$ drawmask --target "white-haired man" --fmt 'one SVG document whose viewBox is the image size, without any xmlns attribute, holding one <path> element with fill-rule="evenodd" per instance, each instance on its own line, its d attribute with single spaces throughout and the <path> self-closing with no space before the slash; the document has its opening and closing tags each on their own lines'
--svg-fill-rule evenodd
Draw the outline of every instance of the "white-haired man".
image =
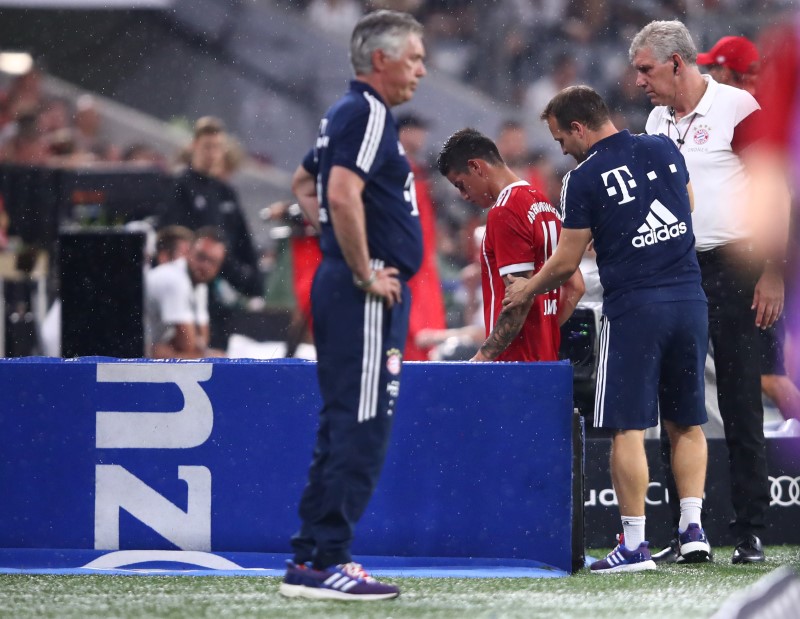
<svg viewBox="0 0 800 619">
<path fill-rule="evenodd" d="M 653 21 L 634 37 L 628 55 L 637 72 L 637 82 L 654 104 L 646 126 L 646 132 L 667 134 L 675 143 L 685 158 L 694 186 L 696 201 L 692 219 L 703 284 L 709 303 L 709 335 L 713 344 L 717 381 L 717 395 L 729 453 L 732 501 L 736 517 L 730 526 L 737 541 L 732 559 L 733 563 L 763 562 L 765 556 L 758 534 L 765 526 L 765 514 L 770 503 L 763 422 L 757 328 L 771 327 L 783 310 L 782 256 L 763 256 L 753 250 L 753 237 L 746 224 L 743 199 L 747 191 L 747 176 L 740 155 L 754 134 L 746 128 L 757 119 L 760 107 L 749 92 L 716 82 L 711 76 L 702 74 L 697 66 L 697 49 L 685 25 L 678 21 Z M 653 557 L 656 561 L 678 559 L 677 543 Z"/>
<path fill-rule="evenodd" d="M 355 75 L 348 92 L 322 118 L 318 139 L 294 174 L 293 190 L 308 220 L 320 227 L 320 246 L 323 257 L 312 286 L 313 329 L 318 361 L 318 378 L 323 402 L 314 456 L 299 507 L 301 528 L 292 538 L 293 557 L 279 591 L 289 597 L 358 600 L 390 599 L 400 594 L 397 587 L 374 580 L 350 557 L 353 530 L 374 492 L 384 461 L 399 391 L 403 352 L 409 323 L 410 296 L 407 282 L 421 266 L 423 250 L 422 233 L 413 189 L 414 175 L 399 143 L 398 132 L 390 108 L 410 100 L 425 72 L 421 25 L 409 14 L 392 11 L 376 11 L 361 18 L 351 36 L 350 57 Z"/>
</svg>

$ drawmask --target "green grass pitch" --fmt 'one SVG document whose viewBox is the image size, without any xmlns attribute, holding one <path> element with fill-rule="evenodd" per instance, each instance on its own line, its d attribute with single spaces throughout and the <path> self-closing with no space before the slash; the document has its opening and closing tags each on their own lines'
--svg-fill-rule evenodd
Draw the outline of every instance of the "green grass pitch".
<svg viewBox="0 0 800 619">
<path fill-rule="evenodd" d="M 656 571 L 626 575 L 592 575 L 586 569 L 568 578 L 511 578 L 495 579 L 405 578 L 385 579 L 401 586 L 401 598 L 380 602 L 332 602 L 285 599 L 278 594 L 278 577 L 88 576 L 0 575 L 0 618 L 68 619 L 73 618 L 254 618 L 306 619 L 316 617 L 366 619 L 408 618 L 457 619 L 484 618 L 559 618 L 691 619 L 711 616 L 728 598 L 784 564 L 800 572 L 800 546 L 767 547 L 767 560 L 763 565 L 733 566 L 730 562 L 731 548 L 715 548 L 716 563 L 690 566 L 660 566 Z M 606 549 L 589 552 L 594 557 L 604 556 Z"/>
</svg>

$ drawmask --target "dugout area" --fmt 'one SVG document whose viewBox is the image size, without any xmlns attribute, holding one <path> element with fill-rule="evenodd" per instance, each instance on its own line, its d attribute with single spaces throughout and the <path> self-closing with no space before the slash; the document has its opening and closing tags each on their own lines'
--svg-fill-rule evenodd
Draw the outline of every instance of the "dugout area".
<svg viewBox="0 0 800 619">
<path fill-rule="evenodd" d="M 288 539 L 298 525 L 296 508 L 311 456 L 319 401 L 314 363 L 295 360 L 258 361 L 221 359 L 196 362 L 127 360 L 97 357 L 73 359 L 26 358 L 0 360 L 0 386 L 4 402 L 0 415 L 0 569 L 116 568 L 186 562 L 186 570 L 281 569 L 288 552 Z M 572 368 L 567 362 L 527 364 L 449 363 L 406 363 L 392 441 L 379 487 L 358 527 L 353 552 L 383 573 L 446 566 L 462 573 L 494 571 L 499 575 L 565 575 L 583 566 L 582 427 L 572 408 Z"/>
</svg>

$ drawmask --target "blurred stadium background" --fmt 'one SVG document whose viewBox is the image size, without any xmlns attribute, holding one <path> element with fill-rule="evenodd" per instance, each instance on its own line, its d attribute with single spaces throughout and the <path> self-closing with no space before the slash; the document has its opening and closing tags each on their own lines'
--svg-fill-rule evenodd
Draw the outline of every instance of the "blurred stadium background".
<svg viewBox="0 0 800 619">
<path fill-rule="evenodd" d="M 732 34 L 757 39 L 765 28 L 795 14 L 795 2 L 783 0 L 363 0 L 0 0 L 0 170 L 35 168 L 74 175 L 114 172 L 142 173 L 142 164 L 125 161 L 133 146 L 146 148 L 146 168 L 166 177 L 180 164 L 195 119 L 209 114 L 222 118 L 241 149 L 241 159 L 230 180 L 240 195 L 261 262 L 265 285 L 264 305 L 242 305 L 242 314 L 275 324 L 249 327 L 260 334 L 285 330 L 294 305 L 285 222 L 265 218 L 266 206 L 290 199 L 289 176 L 315 137 L 319 117 L 344 89 L 351 74 L 347 58 L 347 40 L 355 16 L 369 9 L 388 7 L 411 11 L 425 24 L 429 74 L 414 100 L 396 111 L 422 117 L 429 127 L 426 158 L 430 164 L 442 141 L 455 130 L 470 125 L 497 139 L 508 120 L 521 124 L 527 141 L 518 149 L 519 165 L 538 174 L 555 197 L 562 173 L 571 166 L 537 121 L 543 98 L 568 83 L 588 83 L 608 99 L 619 125 L 641 132 L 651 105 L 635 86 L 626 51 L 633 33 L 652 19 L 682 19 L 704 51 L 722 36 Z M 14 265 L 1 264 L 5 287 L 0 356 L 17 357 L 42 353 L 38 328 L 60 285 L 45 258 L 18 259 L 29 243 L 54 252 L 54 228 L 62 214 L 57 197 L 29 199 L 35 188 L 26 184 L 24 204 L 50 205 L 39 213 L 16 219 L 12 193 L 3 193 L 11 234 L 24 237 L 0 254 L 0 263 L 15 254 Z M 431 171 L 438 229 L 439 266 L 446 295 L 448 327 L 469 323 L 469 300 L 460 273 L 473 259 L 472 231 L 482 223 L 482 213 L 464 202 Z M 800 511 L 800 503 L 789 494 L 797 484 L 798 462 L 775 455 L 786 474 L 787 521 Z M 612 521 L 614 509 L 603 501 L 605 479 L 587 484 L 588 509 L 601 510 L 599 520 Z M 16 92 L 34 116 L 16 115 L 7 104 Z M 605 446 L 596 447 L 592 467 L 603 467 Z M 85 130 L 83 117 L 96 114 L 94 130 Z M 785 528 L 787 539 L 796 544 L 797 530 Z M 126 210 L 125 220 L 140 215 Z"/>
</svg>

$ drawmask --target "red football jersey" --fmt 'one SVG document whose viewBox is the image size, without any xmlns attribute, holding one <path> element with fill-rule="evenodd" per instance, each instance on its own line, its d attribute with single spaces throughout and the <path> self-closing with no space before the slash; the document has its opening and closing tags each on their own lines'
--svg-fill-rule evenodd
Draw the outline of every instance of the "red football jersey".
<svg viewBox="0 0 800 619">
<path fill-rule="evenodd" d="M 488 337 L 501 312 L 505 288 L 503 276 L 528 271 L 537 272 L 554 251 L 561 231 L 561 222 L 557 210 L 535 189 L 523 180 L 505 187 L 488 214 L 485 234 L 482 245 L 481 267 L 486 333 Z M 548 293 L 536 296 L 527 318 L 519 334 L 496 361 L 554 361 L 559 359 L 560 332 L 557 320 L 559 288 Z"/>
</svg>

